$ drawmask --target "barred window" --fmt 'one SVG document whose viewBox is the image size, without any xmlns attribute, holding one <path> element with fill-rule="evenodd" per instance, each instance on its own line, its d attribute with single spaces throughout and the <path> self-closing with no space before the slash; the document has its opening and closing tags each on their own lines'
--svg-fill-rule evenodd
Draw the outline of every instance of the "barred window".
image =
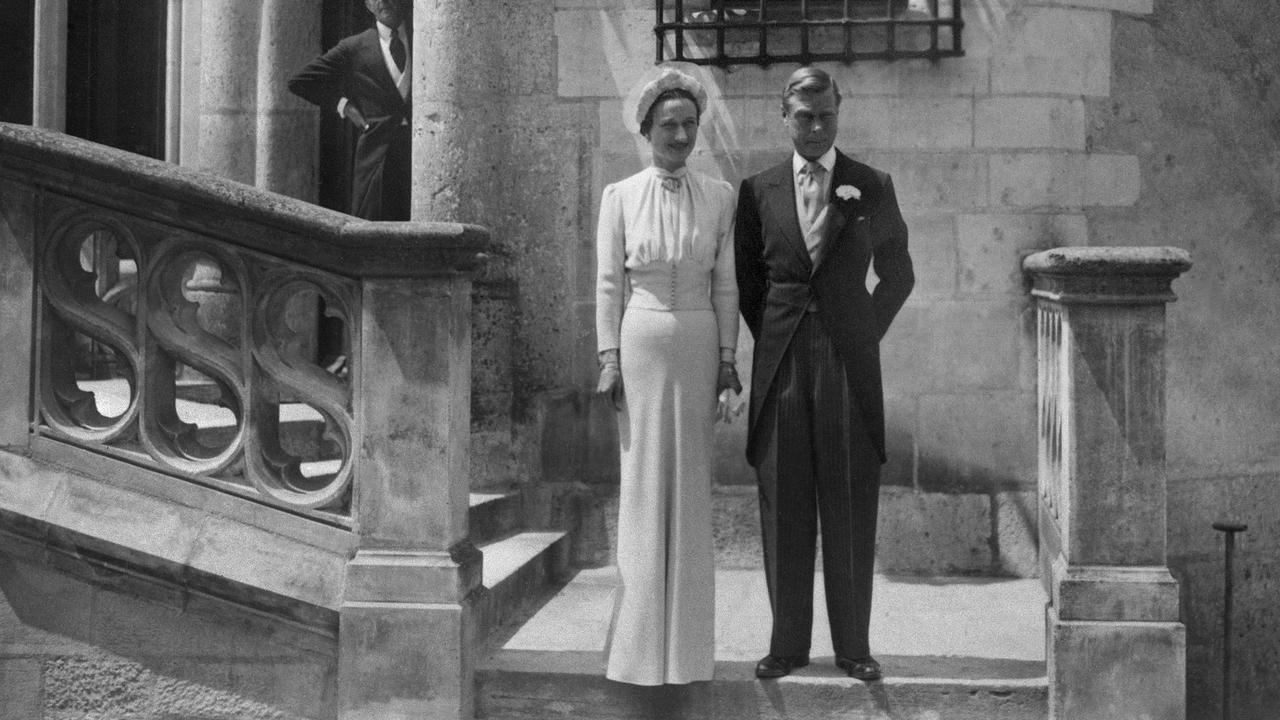
<svg viewBox="0 0 1280 720">
<path fill-rule="evenodd" d="M 792 62 L 803 64 L 819 61 L 892 60 L 910 58 L 938 59 L 963 55 L 960 0 L 656 0 L 656 32 L 657 62 L 672 60 L 719 66 Z"/>
</svg>

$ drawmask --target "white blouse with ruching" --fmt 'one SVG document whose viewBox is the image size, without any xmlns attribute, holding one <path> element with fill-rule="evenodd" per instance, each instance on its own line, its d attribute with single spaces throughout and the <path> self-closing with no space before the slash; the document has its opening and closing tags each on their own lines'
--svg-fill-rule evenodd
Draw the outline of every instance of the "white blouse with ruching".
<svg viewBox="0 0 1280 720">
<path fill-rule="evenodd" d="M 597 235 L 596 329 L 599 351 L 618 348 L 622 315 L 626 307 L 673 311 L 711 309 L 717 318 L 720 348 L 736 348 L 737 339 L 738 294 L 734 272 L 733 242 L 734 190 L 728 182 L 682 168 L 672 174 L 653 166 L 603 189 Z M 678 187 L 673 190 L 663 185 L 676 185 L 667 178 L 679 178 Z"/>
</svg>

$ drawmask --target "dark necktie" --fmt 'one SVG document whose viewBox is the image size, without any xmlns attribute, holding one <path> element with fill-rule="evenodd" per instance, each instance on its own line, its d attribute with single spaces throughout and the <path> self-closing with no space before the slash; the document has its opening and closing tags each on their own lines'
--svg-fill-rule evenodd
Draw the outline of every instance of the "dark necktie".
<svg viewBox="0 0 1280 720">
<path fill-rule="evenodd" d="M 406 60 L 406 49 L 404 44 L 399 37 L 399 31 L 397 30 L 392 33 L 390 44 L 390 52 L 393 60 L 397 68 L 400 72 L 404 71 Z"/>
</svg>

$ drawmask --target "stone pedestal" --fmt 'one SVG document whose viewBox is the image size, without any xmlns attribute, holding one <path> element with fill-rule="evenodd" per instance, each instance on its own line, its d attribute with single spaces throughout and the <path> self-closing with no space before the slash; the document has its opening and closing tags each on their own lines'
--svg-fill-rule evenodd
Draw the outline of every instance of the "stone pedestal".
<svg viewBox="0 0 1280 720">
<path fill-rule="evenodd" d="M 363 284 L 359 347 L 352 370 L 357 383 L 357 415 L 364 441 L 359 451 L 354 503 L 359 550 L 348 566 L 340 623 L 339 716 L 342 720 L 404 718 L 471 718 L 474 641 L 473 594 L 480 585 L 481 555 L 467 540 L 470 382 L 470 278 L 457 274 L 409 279 L 366 279 Z"/>
<path fill-rule="evenodd" d="M 1051 600 L 1047 612 L 1051 718 L 1076 720 L 1149 717 L 1176 720 L 1185 718 L 1185 629 L 1178 621 L 1178 586 L 1166 566 L 1165 385 L 1165 304 L 1174 299 L 1170 282 L 1191 266 L 1186 252 L 1173 248 L 1062 248 L 1031 255 L 1023 264 L 1034 280 L 1032 294 L 1037 298 L 1039 359 L 1039 521 L 1042 563 Z"/>
</svg>

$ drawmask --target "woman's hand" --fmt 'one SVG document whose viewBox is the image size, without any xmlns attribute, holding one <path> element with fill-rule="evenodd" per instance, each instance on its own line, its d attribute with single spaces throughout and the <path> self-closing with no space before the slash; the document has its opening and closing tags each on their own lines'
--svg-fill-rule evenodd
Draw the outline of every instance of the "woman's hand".
<svg viewBox="0 0 1280 720">
<path fill-rule="evenodd" d="M 599 376 L 596 393 L 607 397 L 617 411 L 621 411 L 624 394 L 622 378 L 617 349 L 602 351 L 599 355 Z"/>
</svg>

